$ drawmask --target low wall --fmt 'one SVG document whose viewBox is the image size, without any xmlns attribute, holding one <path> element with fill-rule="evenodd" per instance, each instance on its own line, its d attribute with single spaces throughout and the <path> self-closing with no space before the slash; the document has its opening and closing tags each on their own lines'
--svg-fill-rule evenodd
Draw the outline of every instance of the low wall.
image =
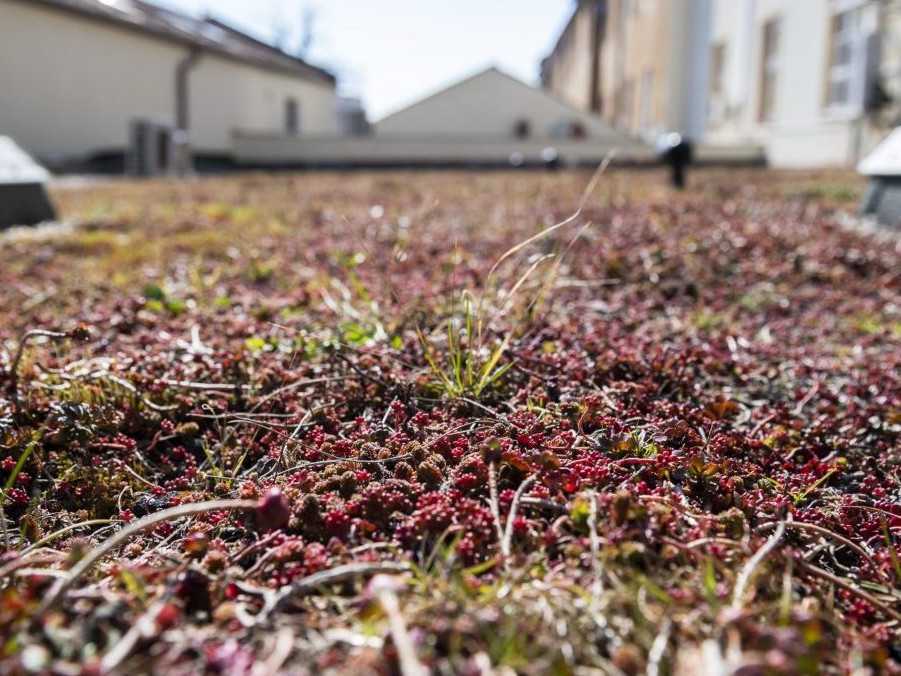
<svg viewBox="0 0 901 676">
<path fill-rule="evenodd" d="M 233 136 L 234 161 L 243 166 L 298 167 L 457 166 L 509 166 L 514 155 L 526 166 L 543 164 L 542 153 L 549 147 L 555 148 L 562 164 L 573 166 L 599 164 L 611 151 L 615 151 L 617 164 L 649 164 L 657 161 L 653 149 L 636 140 L 616 135 L 581 140 L 552 138 L 536 138 L 521 140 L 506 138 L 408 138 L 376 136 L 364 137 L 291 137 L 241 132 Z M 757 148 L 701 148 L 697 152 L 699 162 L 752 164 L 762 162 L 762 155 Z"/>
</svg>

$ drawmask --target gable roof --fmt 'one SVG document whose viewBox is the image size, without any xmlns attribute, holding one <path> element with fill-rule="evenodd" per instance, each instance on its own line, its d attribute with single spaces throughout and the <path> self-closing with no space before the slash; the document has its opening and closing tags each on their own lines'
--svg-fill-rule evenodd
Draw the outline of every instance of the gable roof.
<svg viewBox="0 0 901 676">
<path fill-rule="evenodd" d="M 187 47 L 210 52 L 243 63 L 333 86 L 337 83 L 334 75 L 299 58 L 286 53 L 213 18 L 198 19 L 139 0 L 16 0 L 76 15 L 181 44 Z"/>
<path fill-rule="evenodd" d="M 498 114 L 498 108 L 511 104 L 510 95 L 519 97 L 516 105 L 509 108 L 508 112 L 515 112 L 517 117 L 528 118 L 535 116 L 547 120 L 568 121 L 578 121 L 584 124 L 590 135 L 609 136 L 617 133 L 599 117 L 576 108 L 545 90 L 531 85 L 501 70 L 495 66 L 491 66 L 424 97 L 414 103 L 379 120 L 375 125 L 377 131 L 387 131 L 391 133 L 407 126 L 404 121 L 427 116 L 431 113 L 445 113 L 454 105 L 467 108 L 458 112 L 464 115 Z M 482 80 L 494 80 L 491 90 L 494 94 L 490 99 L 475 95 Z M 461 91 L 471 87 L 474 96 L 464 104 L 459 97 Z M 432 133 L 443 133 L 440 129 Z"/>
</svg>

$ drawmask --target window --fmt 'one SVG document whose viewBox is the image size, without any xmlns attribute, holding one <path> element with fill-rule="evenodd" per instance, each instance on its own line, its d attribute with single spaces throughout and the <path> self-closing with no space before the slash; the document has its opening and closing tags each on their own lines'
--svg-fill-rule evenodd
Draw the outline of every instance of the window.
<svg viewBox="0 0 901 676">
<path fill-rule="evenodd" d="M 617 105 L 617 114 L 618 126 L 625 129 L 632 129 L 634 122 L 634 110 L 635 88 L 632 80 L 626 80 L 620 87 Z"/>
<path fill-rule="evenodd" d="M 644 13 L 648 9 L 646 6 L 648 0 L 622 0 L 622 14 L 627 17 L 632 16 L 639 16 Z"/>
<path fill-rule="evenodd" d="M 712 46 L 711 63 L 711 72 L 710 87 L 712 95 L 721 95 L 723 92 L 723 81 L 725 66 L 726 46 L 723 42 Z"/>
<path fill-rule="evenodd" d="M 621 5 L 621 12 L 624 17 L 633 17 L 638 16 L 644 12 L 643 4 L 644 0 L 622 0 Z"/>
<path fill-rule="evenodd" d="M 859 10 L 850 10 L 835 15 L 832 20 L 828 77 L 826 95 L 826 104 L 830 107 L 839 107 L 851 105 L 857 97 L 859 84 L 858 75 L 863 72 L 860 66 L 864 41 L 861 23 L 861 14 Z"/>
<path fill-rule="evenodd" d="M 653 109 L 654 79 L 654 72 L 651 70 L 647 70 L 642 77 L 641 85 L 639 118 L 639 126 L 642 131 L 649 131 L 654 121 L 652 118 Z"/>
<path fill-rule="evenodd" d="M 725 76 L 727 52 L 727 44 L 721 41 L 711 47 L 709 93 L 707 107 L 709 121 L 714 124 L 724 121 L 728 114 L 728 99 L 725 86 Z"/>
<path fill-rule="evenodd" d="M 299 104 L 295 98 L 288 98 L 285 103 L 285 131 L 287 135 L 292 136 L 298 135 L 300 131 L 300 119 Z"/>
<path fill-rule="evenodd" d="M 771 121 L 774 116 L 776 100 L 781 32 L 780 20 L 778 18 L 767 21 L 763 26 L 762 39 L 762 51 L 759 111 L 759 120 L 763 122 Z"/>
<path fill-rule="evenodd" d="M 531 122 L 527 119 L 518 119 L 515 123 L 513 132 L 516 139 L 528 139 L 531 135 Z"/>
</svg>

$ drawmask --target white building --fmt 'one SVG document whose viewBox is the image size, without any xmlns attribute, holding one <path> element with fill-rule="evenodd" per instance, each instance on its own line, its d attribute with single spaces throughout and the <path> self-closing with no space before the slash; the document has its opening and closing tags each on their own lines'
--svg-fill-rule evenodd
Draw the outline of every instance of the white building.
<svg viewBox="0 0 901 676">
<path fill-rule="evenodd" d="M 901 121 L 901 0 L 573 0 L 573 16 L 542 68 L 544 87 L 580 107 L 597 113 L 614 126 L 649 139 L 661 131 L 676 130 L 708 147 L 730 152 L 759 147 L 773 167 L 852 166 Z"/>
<path fill-rule="evenodd" d="M 193 19 L 138 0 L 0 0 L 0 134 L 11 136 L 29 152 L 51 165 L 102 159 L 121 162 L 129 145 L 132 122 L 142 119 L 188 131 L 191 145 L 197 157 L 228 161 L 233 153 L 233 134 L 238 131 L 277 132 L 287 135 L 337 135 L 335 79 L 332 75 L 216 21 Z"/>
<path fill-rule="evenodd" d="M 646 146 L 627 134 L 616 131 L 599 117 L 570 105 L 541 89 L 529 85 L 491 66 L 374 123 L 372 135 L 364 137 L 286 139 L 283 134 L 265 133 L 238 134 L 236 140 L 237 158 L 249 164 L 282 164 L 288 166 L 491 166 L 542 163 L 551 148 L 564 164 L 597 164 L 612 150 L 618 151 L 621 160 L 645 161 L 651 156 Z"/>
<path fill-rule="evenodd" d="M 710 97 L 707 140 L 712 143 L 759 143 L 765 150 L 770 164 L 783 167 L 853 166 L 893 123 L 874 111 L 882 95 L 901 74 L 891 65 L 898 47 L 897 17 L 893 17 L 891 3 L 877 0 L 714 0 L 711 42 Z"/>
</svg>

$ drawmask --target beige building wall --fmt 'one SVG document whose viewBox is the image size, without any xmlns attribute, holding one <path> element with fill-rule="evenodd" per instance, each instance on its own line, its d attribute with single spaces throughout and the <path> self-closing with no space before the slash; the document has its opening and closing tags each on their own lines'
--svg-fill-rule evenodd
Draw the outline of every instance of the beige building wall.
<svg viewBox="0 0 901 676">
<path fill-rule="evenodd" d="M 599 73 L 595 73 L 592 58 L 595 41 L 596 23 L 595 2 L 579 4 L 571 20 L 560 37 L 554 51 L 544 63 L 543 80 L 546 89 L 563 100 L 583 110 L 592 110 L 592 99 L 593 77 L 597 76 L 600 81 Z"/>
<path fill-rule="evenodd" d="M 698 101 L 706 88 L 707 49 L 698 50 L 698 38 L 705 46 L 708 26 L 709 7 L 706 0 L 609 0 L 605 35 L 602 48 L 604 108 L 604 118 L 617 126 L 650 139 L 665 131 L 678 131 L 697 140 L 702 136 L 705 114 Z"/>
<path fill-rule="evenodd" d="M 145 118 L 172 125 L 175 121 L 175 72 L 178 63 L 186 56 L 188 47 L 77 16 L 10 0 L 0 0 L 0 134 L 10 135 L 28 151 L 44 159 L 79 157 L 106 151 L 122 151 L 127 145 L 131 120 Z M 191 140 L 199 151 L 228 154 L 234 130 L 284 131 L 286 98 L 296 98 L 300 108 L 300 134 L 322 135 L 337 134 L 335 89 L 330 85 L 308 81 L 205 53 L 189 76 Z"/>
<path fill-rule="evenodd" d="M 604 120 L 618 128 L 648 140 L 654 140 L 662 132 L 677 131 L 696 140 L 702 139 L 704 131 L 709 52 L 707 48 L 710 25 L 710 0 L 606 0 L 606 2 L 581 2 L 572 20 L 543 66 L 545 87 L 583 109 L 589 110 L 592 76 L 595 71 L 600 95 L 597 107 Z M 602 13 L 602 32 L 598 39 L 592 39 L 591 28 L 597 11 Z"/>
<path fill-rule="evenodd" d="M 40 7 L 7 0 L 0 1 L 0 134 L 10 135 L 30 153 L 47 158 L 123 148 L 127 142 L 129 121 L 136 117 L 149 117 L 167 124 L 174 123 L 175 107 L 173 77 L 177 63 L 183 56 L 183 50 L 167 43 L 143 37 L 133 32 L 106 26 Z"/>
<path fill-rule="evenodd" d="M 334 88 L 324 83 L 307 81 L 239 63 L 217 56 L 205 55 L 190 74 L 190 93 L 191 141 L 197 151 L 220 152 L 231 148 L 234 131 L 284 131 L 286 102 L 290 98 L 297 100 L 299 111 L 299 135 L 333 136 L 338 134 L 336 110 L 337 100 Z"/>
</svg>

